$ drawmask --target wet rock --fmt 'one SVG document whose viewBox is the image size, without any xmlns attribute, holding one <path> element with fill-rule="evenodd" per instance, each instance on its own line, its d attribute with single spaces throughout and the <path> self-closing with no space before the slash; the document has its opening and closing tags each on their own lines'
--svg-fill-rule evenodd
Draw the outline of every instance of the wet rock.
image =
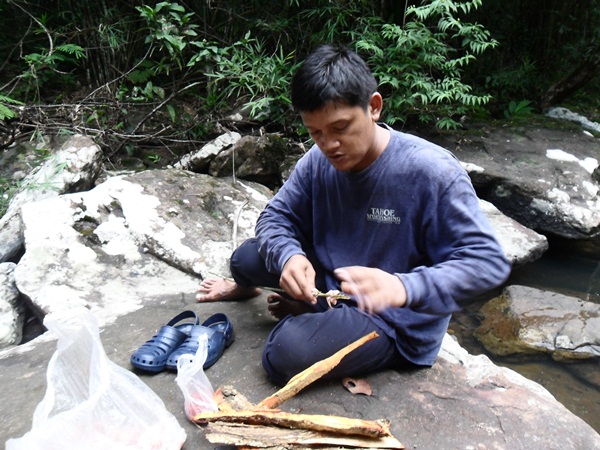
<svg viewBox="0 0 600 450">
<path fill-rule="evenodd" d="M 480 310 L 484 320 L 474 333 L 490 353 L 503 356 L 517 354 L 548 354 L 556 360 L 580 360 L 600 357 L 600 305 L 560 294 L 523 286 L 510 286 L 504 289 L 502 295 L 485 304 Z"/>
</svg>

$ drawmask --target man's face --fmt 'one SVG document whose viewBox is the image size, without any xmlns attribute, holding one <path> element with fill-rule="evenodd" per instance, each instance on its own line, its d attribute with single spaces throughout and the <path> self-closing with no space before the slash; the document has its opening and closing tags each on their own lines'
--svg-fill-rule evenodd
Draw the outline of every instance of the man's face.
<svg viewBox="0 0 600 450">
<path fill-rule="evenodd" d="M 354 172 L 362 170 L 369 166 L 384 150 L 377 145 L 377 122 L 381 109 L 381 96 L 377 93 L 374 94 L 366 111 L 358 106 L 351 107 L 341 103 L 328 103 L 318 111 L 301 113 L 301 117 L 311 137 L 335 169 L 342 171 L 349 171 Z"/>
</svg>

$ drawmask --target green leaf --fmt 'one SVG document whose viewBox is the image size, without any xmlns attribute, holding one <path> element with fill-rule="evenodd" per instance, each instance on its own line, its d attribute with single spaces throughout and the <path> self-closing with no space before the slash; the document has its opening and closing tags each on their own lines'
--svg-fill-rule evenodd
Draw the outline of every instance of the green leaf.
<svg viewBox="0 0 600 450">
<path fill-rule="evenodd" d="M 176 121 L 176 113 L 175 109 L 172 105 L 168 104 L 167 103 L 166 107 L 170 117 L 172 123 L 175 123 Z"/>
<path fill-rule="evenodd" d="M 0 120 L 11 119 L 17 117 L 17 115 L 13 110 L 6 106 L 1 103 L 0 104 Z"/>
<path fill-rule="evenodd" d="M 16 105 L 21 106 L 25 104 L 8 96 L 0 95 L 0 120 L 12 119 L 19 115 L 14 110 L 7 105 Z"/>
</svg>

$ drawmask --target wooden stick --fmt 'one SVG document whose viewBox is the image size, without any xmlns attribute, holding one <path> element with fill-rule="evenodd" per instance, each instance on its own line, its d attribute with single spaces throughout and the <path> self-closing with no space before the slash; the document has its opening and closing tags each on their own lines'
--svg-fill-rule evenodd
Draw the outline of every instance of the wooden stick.
<svg viewBox="0 0 600 450">
<path fill-rule="evenodd" d="M 290 429 L 271 426 L 265 426 L 218 422 L 211 422 L 206 427 L 205 434 L 208 441 L 214 444 L 220 444 L 235 445 L 237 449 L 244 448 L 268 448 L 272 449 L 291 448 L 311 449 L 318 448 L 334 448 L 387 449 L 402 449 L 406 448 L 393 436 L 387 436 L 376 438 L 358 436 L 342 435 L 311 430 Z"/>
<path fill-rule="evenodd" d="M 389 428 L 391 424 L 385 420 L 374 421 L 326 415 L 298 414 L 276 411 L 251 411 L 205 412 L 194 415 L 192 422 L 199 424 L 217 421 L 221 422 L 240 423 L 256 425 L 270 425 L 285 428 L 322 431 L 346 435 L 352 435 L 376 438 L 391 435 Z"/>
<path fill-rule="evenodd" d="M 257 410 L 268 408 L 272 409 L 277 407 L 286 400 L 292 397 L 310 384 L 323 376 L 335 368 L 346 355 L 367 342 L 380 336 L 374 331 L 373 331 L 338 351 L 333 355 L 316 363 L 293 377 L 284 387 L 269 397 L 261 401 L 256 407 Z"/>
</svg>

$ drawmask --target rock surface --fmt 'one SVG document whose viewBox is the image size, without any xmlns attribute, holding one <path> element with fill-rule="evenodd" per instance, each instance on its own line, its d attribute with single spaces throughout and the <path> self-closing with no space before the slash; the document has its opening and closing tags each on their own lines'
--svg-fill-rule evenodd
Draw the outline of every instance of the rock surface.
<svg viewBox="0 0 600 450">
<path fill-rule="evenodd" d="M 592 175 L 597 168 L 600 157 L 600 140 L 580 131 L 567 131 L 533 128 L 497 128 L 479 130 L 459 139 L 440 136 L 434 139 L 453 152 L 464 163 L 481 198 L 493 203 L 500 211 L 527 227 L 545 235 L 553 235 L 572 240 L 582 240 L 591 253 L 596 252 L 600 238 L 600 186 Z"/>
<path fill-rule="evenodd" d="M 479 199 L 480 206 L 492 224 L 496 233 L 496 237 L 501 245 L 508 260 L 515 266 L 519 266 L 538 260 L 548 248 L 548 242 L 547 237 L 525 227 L 518 222 L 501 213 L 492 203 Z"/>
<path fill-rule="evenodd" d="M 539 385 L 510 370 L 496 366 L 486 356 L 471 356 L 447 335 L 438 360 L 431 369 L 404 372 L 386 371 L 364 377 L 374 390 L 372 396 L 352 395 L 337 381 L 315 383 L 281 405 L 284 411 L 336 415 L 374 420 L 384 418 L 391 420 L 391 432 L 408 449 L 436 450 L 441 449 L 600 449 L 600 436 L 590 426 L 570 412 Z M 213 387 L 232 385 L 252 402 L 257 403 L 278 389 L 266 379 L 260 364 L 262 349 L 269 330 L 276 324 L 266 310 L 266 292 L 254 299 L 242 302 L 195 303 L 192 292 L 180 293 L 174 285 L 172 293 L 144 298 L 136 310 L 120 315 L 112 322 L 102 327 L 100 335 L 106 352 L 113 362 L 131 370 L 129 359 L 132 352 L 155 333 L 158 328 L 184 309 L 194 309 L 203 320 L 216 312 L 225 313 L 232 321 L 236 334 L 236 340 L 219 361 L 205 372 Z M 0 397 L 11 400 L 0 404 L 0 446 L 7 439 L 21 436 L 30 429 L 33 411 L 44 395 L 46 388 L 45 372 L 49 360 L 56 348 L 56 342 L 47 334 L 34 341 L 8 351 L 0 352 Z M 216 448 L 206 441 L 204 429 L 188 423 L 183 410 L 183 395 L 174 381 L 176 374 L 169 372 L 150 375 L 137 372 L 141 379 L 156 392 L 187 432 L 184 450 L 202 450 Z"/>
<path fill-rule="evenodd" d="M 15 271 L 16 284 L 36 310 L 46 314 L 54 310 L 75 305 L 85 305 L 102 316 L 131 310 L 124 298 L 133 299 L 130 305 L 139 305 L 141 298 L 163 294 L 179 284 L 182 290 L 192 290 L 193 277 L 229 276 L 228 261 L 234 247 L 253 234 L 256 221 L 271 194 L 264 186 L 251 182 L 212 177 L 174 169 L 149 171 L 111 178 L 88 192 L 69 194 L 22 206 L 22 214 L 26 251 Z M 499 222 L 499 239 L 513 262 L 528 259 L 546 244 L 543 238 L 535 239 L 522 227 L 498 213 L 491 205 L 486 205 L 493 223 Z"/>
<path fill-rule="evenodd" d="M 199 279 L 208 275 L 229 276 L 228 261 L 235 239 L 245 239 L 253 234 L 255 221 L 267 200 L 268 189 L 248 182 L 231 184 L 231 180 L 217 180 L 209 176 L 174 170 L 161 170 L 111 178 L 89 192 L 70 194 L 22 206 L 26 251 L 15 271 L 16 284 L 36 310 L 46 314 L 53 311 L 83 305 L 97 313 L 101 325 L 106 320 L 139 307 L 145 298 L 156 297 L 175 292 L 193 292 Z"/>
<path fill-rule="evenodd" d="M 20 301 L 20 293 L 16 286 L 14 278 L 14 272 L 16 264 L 10 262 L 0 263 L 0 348 L 18 344 L 22 341 L 24 317 L 23 305 Z"/>
<path fill-rule="evenodd" d="M 211 162 L 220 152 L 229 148 L 241 139 L 242 137 L 238 132 L 227 132 L 216 138 L 205 145 L 199 150 L 193 153 L 186 155 L 173 165 L 177 169 L 189 170 L 198 173 L 207 173 Z"/>
<path fill-rule="evenodd" d="M 235 245 L 253 234 L 255 220 L 272 193 L 262 185 L 228 178 L 219 179 L 178 169 L 149 171 L 110 178 L 89 192 L 67 194 L 22 206 L 25 253 L 14 272 L 17 287 L 41 315 L 82 306 L 91 309 L 100 322 L 102 340 L 110 359 L 129 369 L 129 357 L 136 348 L 152 336 L 158 328 L 184 309 L 195 309 L 203 319 L 219 311 L 227 314 L 235 325 L 237 341 L 208 373 L 213 386 L 233 385 L 255 403 L 274 392 L 260 365 L 260 356 L 268 331 L 277 323 L 266 313 L 266 293 L 250 301 L 196 304 L 193 297 L 199 280 L 211 274 L 228 276 L 227 261 Z M 497 367 L 485 356 L 472 356 L 447 336 L 437 362 L 431 369 L 399 373 L 391 370 L 367 377 L 375 392 L 371 397 L 349 395 L 338 382 L 318 383 L 284 404 L 287 410 L 377 419 L 390 418 L 394 435 L 409 448 L 528 448 L 600 448 L 600 436 L 538 385 L 509 370 Z M 47 333 L 30 343 L 0 352 L 0 395 L 12 400 L 1 405 L 0 437 L 4 440 L 24 434 L 31 425 L 31 416 L 45 389 L 45 369 L 55 347 L 53 337 Z M 537 258 L 547 247 L 546 239 L 501 214 L 492 205 L 482 202 L 508 257 L 515 265 Z M 187 422 L 183 413 L 183 398 L 170 372 L 151 376 L 138 374 L 159 395 L 189 433 L 184 450 L 211 448 L 201 430 Z"/>
<path fill-rule="evenodd" d="M 85 191 L 92 186 L 102 168 L 102 151 L 91 139 L 80 135 L 76 135 L 67 140 L 60 149 L 24 179 L 19 190 L 12 199 L 5 215 L 0 218 L 0 262 L 14 260 L 22 251 L 22 237 L 21 233 L 20 208 L 25 204 L 47 198 L 56 197 L 61 194 L 69 192 Z"/>
<path fill-rule="evenodd" d="M 600 357 L 600 305 L 576 298 L 524 286 L 509 286 L 504 289 L 503 294 L 482 306 L 481 312 L 484 318 L 475 335 L 491 353 L 502 356 L 527 353 L 545 353 L 550 355 L 556 360 L 574 360 Z"/>
</svg>

